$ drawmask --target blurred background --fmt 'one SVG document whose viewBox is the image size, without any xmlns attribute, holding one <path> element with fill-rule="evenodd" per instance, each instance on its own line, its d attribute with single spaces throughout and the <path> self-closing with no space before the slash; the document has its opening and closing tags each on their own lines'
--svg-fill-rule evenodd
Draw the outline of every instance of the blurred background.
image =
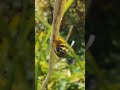
<svg viewBox="0 0 120 90">
<path fill-rule="evenodd" d="M 34 24 L 34 17 L 35 19 L 34 12 L 34 1 L 32 0 L 2 0 L 4 1 L 0 1 L 0 90 L 34 90 L 34 72 L 35 74 L 34 65 L 35 61 L 34 60 L 35 54 L 34 56 L 35 46 L 35 42 L 34 38 L 35 34 L 34 29 L 35 25 Z"/>
<path fill-rule="evenodd" d="M 120 69 L 119 71 L 120 65 L 120 34 L 120 24 L 119 26 L 120 20 L 120 14 L 119 10 L 120 6 L 117 1 L 118 0 L 110 0 L 112 1 L 104 0 L 90 0 L 86 1 L 86 16 L 85 25 L 86 29 L 85 34 L 86 42 L 87 42 L 91 34 L 95 36 L 95 40 L 92 46 L 85 52 L 86 66 L 86 90 L 120 90 Z"/>
</svg>

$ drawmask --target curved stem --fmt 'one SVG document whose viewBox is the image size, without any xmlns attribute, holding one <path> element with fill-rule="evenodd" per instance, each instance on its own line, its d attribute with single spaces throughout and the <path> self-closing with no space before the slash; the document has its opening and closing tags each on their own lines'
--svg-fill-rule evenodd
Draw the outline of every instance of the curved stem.
<svg viewBox="0 0 120 90">
<path fill-rule="evenodd" d="M 45 87 L 47 83 L 48 82 L 51 75 L 53 71 L 54 61 L 55 63 L 54 56 L 55 52 L 54 54 L 55 46 L 55 40 L 59 34 L 59 31 L 62 18 L 64 13 L 64 9 L 66 1 L 67 0 L 56 0 L 54 9 L 53 22 L 53 28 L 50 40 L 50 55 L 49 66 L 48 73 L 42 85 L 41 90 L 45 90 Z"/>
</svg>

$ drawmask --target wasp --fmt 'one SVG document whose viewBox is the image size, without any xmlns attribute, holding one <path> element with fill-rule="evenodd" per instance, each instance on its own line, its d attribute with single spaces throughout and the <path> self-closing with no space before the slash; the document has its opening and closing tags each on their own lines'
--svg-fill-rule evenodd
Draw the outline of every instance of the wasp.
<svg viewBox="0 0 120 90">
<path fill-rule="evenodd" d="M 67 52 L 68 52 L 68 48 L 67 48 L 65 40 L 60 36 L 59 35 L 55 41 L 56 47 L 55 52 L 57 56 L 63 58 L 61 57 L 65 57 Z"/>
<path fill-rule="evenodd" d="M 54 50 L 57 56 L 61 58 L 64 58 L 68 52 L 69 50 L 67 46 L 67 44 L 65 40 L 60 36 L 57 36 L 59 37 L 55 40 L 56 48 L 55 50 Z M 70 45 L 73 46 L 73 45 L 74 44 Z"/>
</svg>

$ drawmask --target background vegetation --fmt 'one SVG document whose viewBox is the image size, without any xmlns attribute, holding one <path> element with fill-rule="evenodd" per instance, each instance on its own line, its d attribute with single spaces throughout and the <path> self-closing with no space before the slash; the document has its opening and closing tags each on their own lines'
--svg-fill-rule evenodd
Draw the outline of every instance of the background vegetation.
<svg viewBox="0 0 120 90">
<path fill-rule="evenodd" d="M 99 0 L 88 0 L 88 4 L 85 4 L 89 6 L 88 11 L 86 15 L 86 33 L 85 31 L 86 40 L 87 42 L 87 40 L 91 34 L 95 35 L 95 40 L 93 44 L 85 54 L 86 56 L 86 90 L 120 90 L 120 69 L 119 71 L 120 65 L 119 66 L 120 60 L 120 24 L 119 26 L 120 20 L 120 14 L 119 10 L 120 6 L 116 0 L 111 1 L 103 0 L 105 1 Z"/>
<path fill-rule="evenodd" d="M 34 49 L 35 48 L 34 45 L 35 45 L 34 41 L 34 18 L 35 20 L 34 13 L 34 1 L 32 0 L 3 0 L 5 1 L 0 1 L 0 90 L 33 90 L 34 88 L 34 67 L 34 56 L 35 58 Z"/>
<path fill-rule="evenodd" d="M 69 54 L 64 58 L 60 59 L 56 58 L 56 62 L 54 68 L 55 69 L 48 83 L 47 88 L 49 90 L 85 90 L 85 42 L 84 37 L 85 33 L 84 26 L 85 28 L 84 22 L 85 24 L 85 1 L 83 0 L 68 0 L 66 1 L 73 2 L 70 7 L 66 12 L 63 18 L 61 26 L 60 33 L 65 39 L 69 33 L 71 26 L 73 26 L 72 32 L 68 40 L 68 42 L 70 45 L 73 40 L 75 41 L 75 45 L 73 46 L 74 52 L 69 52 Z M 52 27 L 51 28 L 53 18 L 54 0 L 36 0 L 35 3 L 35 88 L 36 90 L 40 90 L 40 88 L 47 74 L 48 68 L 48 63 L 50 52 L 50 47 L 49 40 Z"/>
</svg>

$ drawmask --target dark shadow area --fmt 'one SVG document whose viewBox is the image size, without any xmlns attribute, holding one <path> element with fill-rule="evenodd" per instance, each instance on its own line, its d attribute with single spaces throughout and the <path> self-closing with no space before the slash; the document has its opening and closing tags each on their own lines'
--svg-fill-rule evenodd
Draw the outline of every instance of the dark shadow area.
<svg viewBox="0 0 120 90">
<path fill-rule="evenodd" d="M 86 44 L 90 35 L 95 35 L 95 40 L 92 46 L 86 52 L 86 90 L 120 90 L 120 69 L 119 71 L 120 65 L 119 66 L 120 60 L 120 11 L 119 13 L 120 7 L 119 2 L 116 1 L 118 0 L 110 0 L 112 1 L 104 0 L 89 0 L 92 2 L 87 10 L 86 21 L 86 38 Z"/>
</svg>

